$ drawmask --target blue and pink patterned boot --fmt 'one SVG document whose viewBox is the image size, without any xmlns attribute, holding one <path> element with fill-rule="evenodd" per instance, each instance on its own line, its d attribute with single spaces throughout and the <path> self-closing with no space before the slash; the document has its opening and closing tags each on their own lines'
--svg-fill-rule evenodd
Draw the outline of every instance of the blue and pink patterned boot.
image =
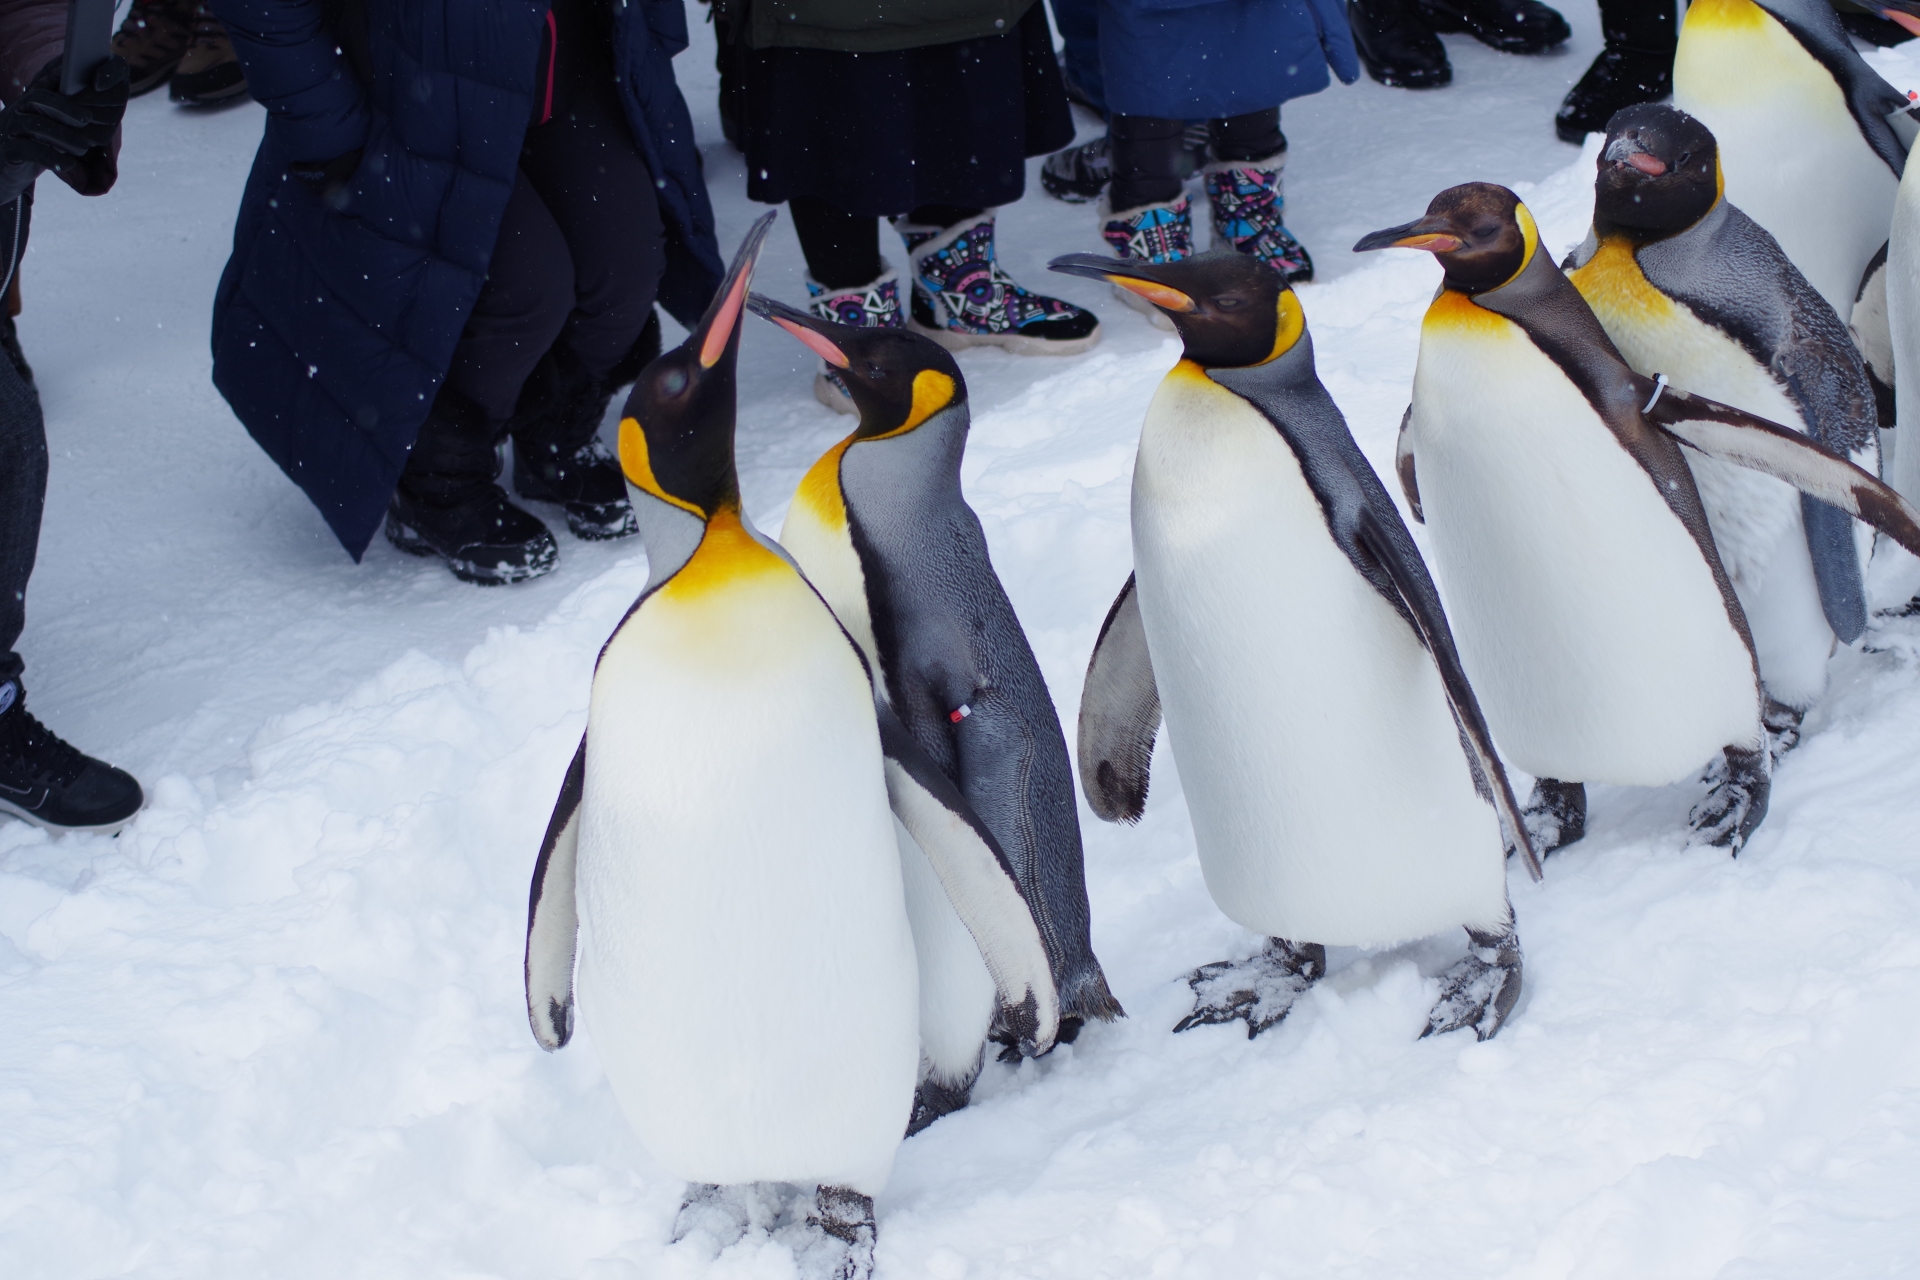
<svg viewBox="0 0 1920 1280">
<path fill-rule="evenodd" d="M 995 251 L 995 220 L 989 212 L 944 229 L 917 226 L 902 219 L 893 223 L 906 242 L 914 274 L 909 326 L 954 351 L 982 345 L 995 346 L 1019 355 L 1070 355 L 1089 349 L 1100 340 L 1099 320 L 1092 313 L 1059 299 L 1034 293 L 1014 282 L 998 264 Z"/>
<path fill-rule="evenodd" d="M 1193 228 L 1188 197 L 1183 192 L 1172 201 L 1154 203 L 1116 212 L 1103 208 L 1101 232 L 1103 238 L 1120 259 L 1151 263 L 1179 262 L 1194 253 Z M 1128 306 L 1144 314 L 1158 327 L 1171 331 L 1173 324 L 1158 308 L 1130 291 L 1114 286 L 1114 294 Z"/>
<path fill-rule="evenodd" d="M 904 328 L 905 318 L 900 303 L 898 277 L 890 266 L 879 277 L 866 285 L 832 291 L 808 277 L 805 282 L 810 297 L 809 308 L 814 315 L 831 322 L 861 328 Z M 814 380 L 814 395 L 824 406 L 844 414 L 857 414 L 858 410 L 849 395 L 838 371 L 823 363 Z"/>
<path fill-rule="evenodd" d="M 1213 162 L 1203 169 L 1204 184 L 1211 205 L 1215 248 L 1229 247 L 1258 259 L 1279 271 L 1290 284 L 1311 281 L 1314 269 L 1307 251 L 1284 225 L 1282 174 L 1286 154 L 1284 148 L 1263 159 Z"/>
</svg>

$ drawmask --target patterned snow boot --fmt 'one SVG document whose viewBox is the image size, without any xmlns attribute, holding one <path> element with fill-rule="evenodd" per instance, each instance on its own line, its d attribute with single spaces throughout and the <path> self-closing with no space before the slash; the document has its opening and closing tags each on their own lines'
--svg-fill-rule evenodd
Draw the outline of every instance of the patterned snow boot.
<svg viewBox="0 0 1920 1280">
<path fill-rule="evenodd" d="M 994 215 L 985 212 L 943 230 L 896 220 L 894 226 L 906 242 L 914 276 L 909 326 L 954 351 L 982 345 L 996 346 L 1019 355 L 1067 355 L 1084 351 L 1099 342 L 1099 321 L 1093 314 L 1063 300 L 1033 293 L 1013 281 L 996 262 Z"/>
<path fill-rule="evenodd" d="M 1283 224 L 1284 200 L 1282 178 L 1286 152 L 1284 148 L 1261 159 L 1216 162 L 1205 167 L 1204 182 L 1211 205 L 1215 248 L 1229 247 L 1253 256 L 1280 272 L 1289 284 L 1307 282 L 1313 278 L 1313 264 L 1306 250 Z"/>
<path fill-rule="evenodd" d="M 905 328 L 906 320 L 900 304 L 898 276 L 890 266 L 869 284 L 832 291 L 808 277 L 805 282 L 810 297 L 809 308 L 816 316 L 831 322 L 861 328 Z M 858 410 L 852 401 L 838 371 L 823 363 L 814 380 L 814 395 L 823 405 L 839 413 L 857 414 Z"/>
<path fill-rule="evenodd" d="M 1183 193 L 1170 202 L 1154 203 L 1119 212 L 1103 210 L 1101 234 L 1119 258 L 1154 263 L 1176 262 L 1194 253 L 1192 224 L 1189 198 Z M 1130 291 L 1114 286 L 1114 294 L 1128 306 L 1143 313 L 1158 327 L 1171 331 L 1173 324 L 1160 309 Z"/>
</svg>

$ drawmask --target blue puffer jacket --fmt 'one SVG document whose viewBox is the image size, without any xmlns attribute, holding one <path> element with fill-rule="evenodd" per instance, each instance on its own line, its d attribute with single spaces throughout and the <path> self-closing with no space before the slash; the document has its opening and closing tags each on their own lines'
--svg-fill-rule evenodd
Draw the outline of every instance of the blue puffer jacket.
<svg viewBox="0 0 1920 1280">
<path fill-rule="evenodd" d="M 356 560 L 372 537 L 483 283 L 530 119 L 547 4 L 525 0 L 215 0 L 254 93 L 270 113 L 237 219 L 233 254 L 219 285 L 213 319 L 214 382 L 255 440 L 310 497 Z M 675 82 L 669 59 L 688 44 L 683 0 L 607 0 L 615 6 L 615 58 L 631 130 L 654 175 L 669 245 L 660 303 L 689 323 L 703 311 L 724 272 L 688 110 Z M 288 174 L 288 164 L 326 160 L 364 150 L 338 212 Z M 359 75 L 339 49 L 342 44 L 364 58 Z"/>
<path fill-rule="evenodd" d="M 1206 119 L 1246 114 L 1321 90 L 1329 84 L 1328 65 L 1345 84 L 1357 79 L 1359 66 L 1342 0 L 1100 0 L 1098 37 L 1107 109 L 1120 113 L 1174 119 Z"/>
</svg>

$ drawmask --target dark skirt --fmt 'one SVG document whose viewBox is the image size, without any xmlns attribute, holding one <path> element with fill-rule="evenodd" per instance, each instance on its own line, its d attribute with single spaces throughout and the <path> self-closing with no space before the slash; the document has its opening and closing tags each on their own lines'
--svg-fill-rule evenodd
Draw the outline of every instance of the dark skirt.
<svg viewBox="0 0 1920 1280">
<path fill-rule="evenodd" d="M 1024 192 L 1025 158 L 1051 153 L 1071 143 L 1074 132 L 1043 3 L 1035 2 L 1011 33 L 966 41 L 891 52 L 859 54 L 813 49 L 779 48 L 747 52 L 742 60 L 745 91 L 743 128 L 750 200 L 776 205 L 797 196 L 817 198 L 852 215 L 892 216 L 929 204 L 985 208 L 1016 202 Z"/>
</svg>

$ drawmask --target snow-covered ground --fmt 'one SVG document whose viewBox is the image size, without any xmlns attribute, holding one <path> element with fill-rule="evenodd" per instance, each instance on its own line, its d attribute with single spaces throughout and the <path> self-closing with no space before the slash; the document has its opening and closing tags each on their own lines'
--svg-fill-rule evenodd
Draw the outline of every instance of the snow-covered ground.
<svg viewBox="0 0 1920 1280">
<path fill-rule="evenodd" d="M 586 1029 L 570 1050 L 542 1055 L 525 1027 L 518 977 L 527 876 L 556 786 L 582 723 L 592 655 L 646 577 L 638 547 L 563 541 L 560 571 L 536 584 L 481 592 L 378 541 L 362 566 L 350 565 L 303 497 L 252 446 L 208 383 L 207 310 L 261 116 L 257 107 L 190 117 L 154 95 L 129 111 L 120 189 L 93 202 L 46 182 L 25 275 L 24 339 L 43 388 L 55 461 L 24 645 L 34 710 L 75 741 L 140 773 L 152 804 L 118 840 L 0 830 L 0 1277 L 700 1277 L 783 1280 L 792 1262 L 775 1244 L 666 1244 L 680 1184 L 651 1162 L 620 1120 Z M 1085 817 L 1096 946 L 1130 1016 L 1037 1063 L 989 1067 L 973 1107 L 906 1143 L 879 1210 L 886 1277 L 1830 1278 L 1920 1275 L 1920 620 L 1894 620 L 1834 661 L 1832 694 L 1777 777 L 1770 819 L 1739 860 L 1682 846 L 1692 788 L 1596 791 L 1590 837 L 1513 890 L 1527 953 L 1527 995 L 1500 1038 L 1415 1040 L 1453 939 L 1384 953 L 1336 952 L 1332 977 L 1259 1042 L 1229 1026 L 1172 1036 L 1191 967 L 1256 945 L 1212 907 L 1197 872 L 1175 762 L 1164 755 L 1144 824 L 1124 831 Z M 1288 106 L 1290 221 L 1318 256 L 1324 282 L 1302 290 L 1326 383 L 1384 471 L 1436 269 L 1424 255 L 1349 256 L 1359 234 L 1415 216 L 1442 186 L 1487 178 L 1522 187 L 1556 250 L 1583 234 L 1591 169 L 1551 136 L 1551 110 L 1598 46 L 1595 10 L 1580 2 L 1565 54 L 1522 61 L 1452 38 L 1456 85 L 1418 96 L 1363 83 Z M 965 483 L 1069 724 L 1094 631 L 1128 567 L 1127 490 L 1139 416 L 1176 346 L 1089 282 L 1042 274 L 1048 256 L 1094 245 L 1090 212 L 1046 201 L 1038 187 L 1003 217 L 1003 250 L 1017 275 L 1097 307 L 1108 322 L 1103 346 L 1071 362 L 964 356 L 976 415 Z M 847 426 L 811 402 L 801 348 L 755 323 L 743 353 L 742 480 L 754 517 L 774 530 L 799 472 Z M 728 247 L 756 212 L 715 126 L 705 27 L 678 66 L 699 122 Z M 800 258 L 782 226 L 757 284 L 799 299 Z M 1899 87 L 1920 83 L 1920 56 L 1875 56 Z"/>
</svg>

